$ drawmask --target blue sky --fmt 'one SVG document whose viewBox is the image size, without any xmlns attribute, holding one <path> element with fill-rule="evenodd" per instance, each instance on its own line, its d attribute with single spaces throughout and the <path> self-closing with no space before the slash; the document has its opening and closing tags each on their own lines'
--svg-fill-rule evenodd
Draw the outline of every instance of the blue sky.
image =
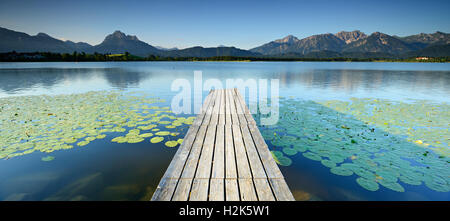
<svg viewBox="0 0 450 221">
<path fill-rule="evenodd" d="M 291 34 L 301 38 L 315 34 L 334 33 L 344 30 L 360 30 L 368 34 L 377 31 L 393 35 L 405 36 L 422 32 L 431 33 L 437 31 L 450 32 L 450 1 L 425 0 L 369 1 L 360 0 L 322 1 L 253 0 L 249 1 L 183 0 L 141 1 L 129 0 L 125 1 L 79 0 L 75 1 L 57 0 L 18 0 L 10 1 L 0 0 L 0 26 L 34 35 L 41 31 L 59 39 L 87 42 L 99 45 L 106 35 L 118 30 L 137 37 L 151 45 L 182 48 L 196 46 L 214 47 L 219 45 L 232 46 L 248 49 Z"/>
</svg>

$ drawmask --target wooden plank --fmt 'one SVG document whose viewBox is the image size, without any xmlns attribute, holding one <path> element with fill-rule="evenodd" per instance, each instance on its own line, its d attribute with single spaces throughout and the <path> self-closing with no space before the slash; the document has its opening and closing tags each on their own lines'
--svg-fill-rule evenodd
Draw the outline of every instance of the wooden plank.
<svg viewBox="0 0 450 221">
<path fill-rule="evenodd" d="M 206 125 L 210 123 L 212 116 L 213 109 L 216 102 L 216 98 L 218 93 L 216 92 L 218 91 L 213 91 L 211 97 L 212 100 L 211 101 L 208 107 L 205 112 L 205 115 L 203 120 L 202 125 Z"/>
<path fill-rule="evenodd" d="M 207 201 L 208 197 L 208 193 L 209 179 L 197 179 L 197 178 L 193 180 L 192 187 L 189 199 L 189 201 Z"/>
<path fill-rule="evenodd" d="M 211 178 L 225 178 L 225 130 L 224 125 L 218 124 L 220 125 L 217 125 L 216 133 L 216 137 L 214 151 L 213 167 L 212 169 Z"/>
<path fill-rule="evenodd" d="M 259 201 L 275 201 L 275 198 L 273 194 L 268 180 L 266 179 L 254 179 L 254 182 L 256 191 L 258 198 Z"/>
<path fill-rule="evenodd" d="M 178 181 L 178 179 L 163 178 L 160 182 L 152 197 L 151 201 L 170 201 L 172 197 L 174 191 Z"/>
<path fill-rule="evenodd" d="M 193 125 L 200 126 L 203 122 L 204 116 L 205 118 L 206 111 L 209 107 L 209 106 L 214 104 L 213 97 L 215 92 L 213 91 L 211 91 L 206 98 L 204 102 L 204 104 L 201 109 L 199 114 L 197 116 L 193 123 Z"/>
<path fill-rule="evenodd" d="M 225 116 L 226 108 L 225 95 L 226 91 L 225 90 L 221 90 L 220 103 L 220 107 L 218 115 L 219 115 L 219 119 L 218 124 L 223 125 L 225 124 Z"/>
<path fill-rule="evenodd" d="M 232 90 L 227 90 L 228 95 L 228 100 L 230 104 L 230 111 L 232 124 L 235 125 L 239 124 L 239 120 L 238 118 L 236 106 L 235 104 L 233 95 Z"/>
<path fill-rule="evenodd" d="M 238 118 L 239 122 L 239 124 L 247 124 L 247 120 L 242 107 L 239 100 L 239 96 L 237 95 L 235 90 L 231 90 L 233 98 L 234 105 L 235 105 Z"/>
<path fill-rule="evenodd" d="M 239 178 L 252 178 L 252 176 L 247 157 L 247 155 L 243 141 L 241 131 L 239 125 L 234 125 L 233 123 L 232 128 L 233 138 L 235 150 L 235 154 L 237 167 L 237 173 Z"/>
<path fill-rule="evenodd" d="M 226 201 L 239 201 L 240 199 L 239 189 L 237 179 L 225 179 L 225 191 Z"/>
<path fill-rule="evenodd" d="M 189 129 L 184 140 L 177 151 L 174 157 L 160 182 L 157 187 L 152 197 L 152 200 L 159 200 L 157 201 L 166 200 L 170 200 L 175 190 L 176 185 L 178 180 L 185 165 L 186 160 L 190 153 L 193 142 L 200 127 L 192 125 Z"/>
<path fill-rule="evenodd" d="M 199 160 L 196 173 L 194 178 L 200 178 L 209 179 L 211 176 L 211 170 L 213 157 L 214 149 L 214 144 L 216 133 L 216 129 L 217 125 L 213 124 L 213 125 L 210 124 L 207 129 L 207 131 L 205 135 L 205 139 L 204 139 L 202 151 L 201 151 Z"/>
<path fill-rule="evenodd" d="M 164 175 L 162 176 L 165 178 L 179 178 L 184 167 L 185 162 L 189 155 L 193 144 L 199 129 L 199 127 L 197 126 L 191 126 L 188 131 L 182 143 L 178 149 Z"/>
<path fill-rule="evenodd" d="M 272 189 L 277 200 L 278 201 L 295 201 L 295 200 L 287 184 L 284 179 L 269 179 Z"/>
<path fill-rule="evenodd" d="M 192 181 L 192 179 L 179 179 L 177 187 L 172 198 L 172 201 L 187 201 L 189 197 Z"/>
<path fill-rule="evenodd" d="M 255 189 L 253 184 L 253 180 L 251 179 L 243 179 L 239 178 L 238 180 L 239 184 L 239 189 L 240 193 L 241 201 L 258 201 Z"/>
<path fill-rule="evenodd" d="M 225 164 L 226 168 L 225 175 L 226 178 L 237 178 L 236 160 L 235 155 L 234 140 L 233 142 L 232 126 L 230 125 L 225 125 Z"/>
<path fill-rule="evenodd" d="M 237 88 L 235 88 L 235 92 L 240 105 L 243 111 L 245 117 L 247 121 L 247 124 L 252 124 L 256 125 L 256 122 L 252 116 L 250 111 L 245 103 L 245 101 L 241 94 L 239 92 Z"/>
<path fill-rule="evenodd" d="M 258 153 L 253 142 L 253 140 L 249 131 L 247 124 L 242 124 L 240 125 L 244 142 L 249 162 L 250 167 L 252 172 L 252 177 L 255 178 L 267 178 L 266 173 L 262 164 Z"/>
<path fill-rule="evenodd" d="M 227 88 L 224 92 L 225 96 L 225 123 L 226 125 L 230 125 L 232 124 L 231 111 L 230 96 L 229 91 Z"/>
<path fill-rule="evenodd" d="M 249 124 L 248 126 L 251 133 L 257 149 L 261 160 L 264 166 L 268 178 L 284 178 L 268 148 L 268 147 L 263 138 L 256 125 Z"/>
<path fill-rule="evenodd" d="M 214 98 L 214 105 L 211 109 L 211 119 L 209 123 L 210 124 L 214 124 L 214 125 L 218 124 L 219 118 L 219 114 L 221 103 L 220 99 L 222 94 L 223 90 L 215 90 L 216 92 Z"/>
<path fill-rule="evenodd" d="M 224 201 L 225 199 L 224 180 L 225 179 L 219 179 L 213 178 L 210 181 L 209 201 Z"/>
<path fill-rule="evenodd" d="M 195 172 L 197 167 L 198 161 L 201 151 L 206 132 L 207 126 L 208 125 L 202 125 L 199 129 L 199 131 L 192 146 L 191 152 L 187 160 L 181 176 L 181 178 L 194 178 Z"/>
</svg>

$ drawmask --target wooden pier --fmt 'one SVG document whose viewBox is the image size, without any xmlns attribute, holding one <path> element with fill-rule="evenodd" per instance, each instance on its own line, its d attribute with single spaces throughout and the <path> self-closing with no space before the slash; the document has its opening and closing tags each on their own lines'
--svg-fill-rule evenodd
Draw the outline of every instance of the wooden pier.
<svg viewBox="0 0 450 221">
<path fill-rule="evenodd" d="M 290 201 L 295 200 L 285 181 L 283 176 L 271 154 L 243 98 L 237 89 L 211 90 L 205 101 L 200 112 L 189 129 L 185 137 L 153 195 L 151 201 Z"/>
</svg>

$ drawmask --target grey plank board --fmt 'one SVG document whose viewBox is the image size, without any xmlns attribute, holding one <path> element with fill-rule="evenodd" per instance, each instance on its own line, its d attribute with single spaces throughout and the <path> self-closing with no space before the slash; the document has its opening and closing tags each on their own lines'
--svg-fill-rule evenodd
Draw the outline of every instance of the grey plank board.
<svg viewBox="0 0 450 221">
<path fill-rule="evenodd" d="M 152 197 L 151 201 L 170 201 L 174 192 L 176 186 L 178 181 L 178 179 L 163 178 L 160 182 Z"/>
<path fill-rule="evenodd" d="M 237 115 L 238 117 L 239 124 L 247 124 L 247 120 L 240 102 L 239 97 L 236 93 L 238 93 L 234 90 L 231 90 L 231 91 L 233 98 L 233 102 L 235 106 Z"/>
<path fill-rule="evenodd" d="M 226 169 L 225 174 L 225 178 L 237 178 L 237 170 L 234 145 L 232 130 L 232 125 L 225 125 L 225 165 Z"/>
<path fill-rule="evenodd" d="M 225 191 L 226 201 L 240 201 L 240 197 L 238 184 L 237 179 L 225 179 Z"/>
<path fill-rule="evenodd" d="M 248 128 L 247 124 L 244 125 L 242 124 L 240 125 L 244 142 L 249 162 L 249 163 L 252 173 L 253 178 L 257 179 L 262 178 L 267 178 L 266 173 L 263 166 L 257 150 L 254 143 Z"/>
<path fill-rule="evenodd" d="M 209 93 L 204 102 L 204 104 L 201 109 L 199 114 L 196 118 L 193 123 L 193 125 L 200 126 L 203 122 L 204 116 L 205 118 L 206 111 L 209 107 L 209 106 L 214 104 L 213 98 L 214 94 L 213 90 L 212 92 Z"/>
<path fill-rule="evenodd" d="M 226 90 L 221 90 L 220 99 L 220 107 L 218 115 L 219 115 L 219 119 L 218 124 L 220 125 L 224 125 L 226 122 L 226 114 L 225 116 L 226 110 L 226 103 L 225 99 L 226 95 Z"/>
<path fill-rule="evenodd" d="M 251 133 L 257 149 L 261 160 L 265 168 L 266 172 L 268 178 L 284 178 L 268 148 L 268 147 L 263 138 L 256 125 L 249 124 L 248 126 Z"/>
<path fill-rule="evenodd" d="M 196 173 L 194 178 L 200 178 L 209 179 L 211 176 L 211 172 L 212 164 L 214 149 L 214 144 L 216 133 L 216 129 L 217 125 L 213 124 L 208 125 L 208 126 L 203 145 L 202 151 L 201 151 L 199 160 Z"/>
<path fill-rule="evenodd" d="M 207 201 L 208 197 L 208 193 L 209 179 L 197 179 L 197 178 L 193 180 L 192 186 L 190 194 L 189 201 Z"/>
<path fill-rule="evenodd" d="M 225 186 L 224 179 L 222 178 L 211 178 L 210 182 L 209 201 L 225 201 Z"/>
<path fill-rule="evenodd" d="M 272 189 L 277 200 L 278 201 L 295 201 L 291 191 L 290 191 L 288 186 L 285 180 L 283 179 L 269 179 Z"/>
<path fill-rule="evenodd" d="M 225 130 L 224 125 L 218 124 L 216 130 L 216 137 L 214 149 L 214 154 L 213 163 L 212 161 L 213 166 L 211 176 L 211 178 L 225 178 Z"/>
<path fill-rule="evenodd" d="M 191 126 L 186 135 L 185 138 L 174 156 L 173 159 L 170 164 L 163 177 L 166 178 L 179 178 L 184 167 L 186 160 L 188 157 L 197 134 L 199 130 L 199 126 Z"/>
<path fill-rule="evenodd" d="M 194 178 L 197 167 L 200 154 L 202 150 L 204 140 L 207 128 L 208 125 L 201 125 L 200 128 L 196 138 L 192 146 L 191 152 L 187 160 L 183 171 L 181 175 L 181 178 Z"/>
<path fill-rule="evenodd" d="M 172 201 L 187 201 L 189 197 L 192 181 L 192 179 L 179 179 L 177 187 L 172 198 Z"/>
<path fill-rule="evenodd" d="M 259 201 L 275 201 L 276 199 L 272 191 L 268 180 L 266 179 L 254 179 L 254 182 L 256 191 L 258 198 Z"/>
<path fill-rule="evenodd" d="M 241 94 L 239 93 L 238 89 L 235 89 L 235 93 L 238 101 L 241 107 L 245 117 L 247 121 L 247 124 L 252 124 L 256 125 L 256 122 L 252 116 L 250 111 L 245 103 L 245 101 Z"/>
<path fill-rule="evenodd" d="M 209 123 L 210 124 L 218 124 L 219 120 L 219 114 L 221 103 L 221 95 L 223 91 L 224 90 L 215 90 L 214 100 L 214 104 L 211 108 L 211 105 L 208 109 L 207 114 L 211 114 L 211 119 Z M 212 110 L 211 111 L 211 112 L 208 111 Z"/>
<path fill-rule="evenodd" d="M 237 173 L 239 178 L 252 178 L 252 176 L 248 160 L 247 155 L 243 141 L 242 134 L 239 125 L 232 125 L 233 140 L 234 142 L 235 149 L 235 153 L 237 168 Z"/>
<path fill-rule="evenodd" d="M 239 124 L 239 120 L 236 107 L 232 90 L 227 90 L 228 96 L 228 100 L 230 104 L 231 123 L 232 125 L 236 125 Z"/>
<path fill-rule="evenodd" d="M 229 91 L 227 88 L 224 92 L 225 98 L 224 96 L 225 104 L 225 123 L 226 125 L 230 125 L 232 124 L 231 111 L 230 96 Z"/>
<path fill-rule="evenodd" d="M 246 179 L 238 178 L 239 186 L 241 201 L 256 201 L 258 200 L 255 189 L 253 183 L 253 179 Z"/>
</svg>

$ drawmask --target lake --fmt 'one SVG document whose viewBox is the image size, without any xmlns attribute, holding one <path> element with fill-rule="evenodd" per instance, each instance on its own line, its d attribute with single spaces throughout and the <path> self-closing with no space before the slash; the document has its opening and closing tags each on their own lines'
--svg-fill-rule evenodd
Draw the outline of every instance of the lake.
<svg viewBox="0 0 450 221">
<path fill-rule="evenodd" d="M 279 79 L 280 117 L 276 125 L 259 127 L 294 196 L 298 200 L 450 200 L 450 70 L 450 63 L 326 62 L 90 62 L 83 63 L 67 62 L 43 63 L 0 63 L 0 200 L 149 200 L 196 114 L 175 114 L 170 111 L 171 99 L 179 92 L 170 90 L 172 82 L 179 78 L 194 82 L 194 71 L 202 71 L 203 80 L 218 79 L 225 85 L 225 79 Z M 204 100 L 209 91 L 202 91 Z M 255 113 L 254 117 L 258 121 L 260 114 Z M 192 100 L 192 108 L 199 104 Z"/>
</svg>

